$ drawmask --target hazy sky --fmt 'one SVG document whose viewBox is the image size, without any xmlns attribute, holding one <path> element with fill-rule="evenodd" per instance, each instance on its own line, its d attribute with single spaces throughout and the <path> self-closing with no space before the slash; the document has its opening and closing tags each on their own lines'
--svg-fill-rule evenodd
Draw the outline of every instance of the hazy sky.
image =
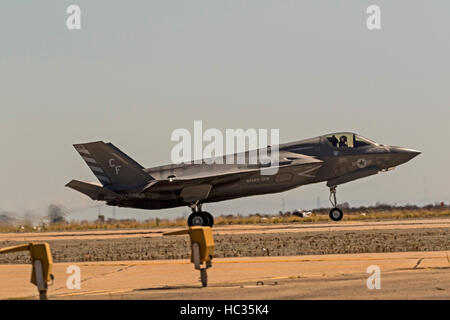
<svg viewBox="0 0 450 320">
<path fill-rule="evenodd" d="M 193 120 L 202 120 L 205 128 L 279 128 L 281 143 L 338 131 L 354 131 L 381 143 L 419 149 L 423 154 L 393 171 L 346 184 L 338 187 L 338 199 L 354 205 L 373 204 L 378 201 L 398 204 L 442 201 L 450 202 L 450 1 L 360 1 L 278 1 L 272 0 L 192 1 L 17 1 L 0 1 L 0 151 L 0 211 L 44 213 L 48 203 L 59 203 L 70 209 L 78 208 L 70 217 L 96 217 L 96 209 L 80 210 L 96 203 L 85 196 L 63 186 L 73 178 L 94 182 L 94 176 L 73 148 L 71 144 L 99 140 L 112 142 L 144 166 L 149 167 L 170 162 L 170 152 L 175 143 L 170 141 L 171 132 L 177 128 L 193 129 Z M 321 206 L 328 205 L 328 190 L 323 182 L 279 194 L 246 198 L 204 205 L 213 214 L 279 211 L 283 197 L 286 209 L 315 207 L 320 196 Z M 190 211 L 186 208 L 152 211 L 119 208 L 116 216 L 137 218 L 167 214 L 174 217 Z M 71 3 L 81 6 L 82 30 L 70 31 L 66 28 L 66 9 Z M 382 30 L 370 31 L 366 28 L 367 6 L 377 4 L 381 9 Z M 112 208 L 102 208 L 102 212 L 111 217 Z"/>
</svg>

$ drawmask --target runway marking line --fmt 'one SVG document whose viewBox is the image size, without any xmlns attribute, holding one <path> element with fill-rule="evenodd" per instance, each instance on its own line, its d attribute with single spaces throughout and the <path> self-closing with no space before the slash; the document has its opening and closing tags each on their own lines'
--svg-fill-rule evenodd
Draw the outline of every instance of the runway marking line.
<svg viewBox="0 0 450 320">
<path fill-rule="evenodd" d="M 270 259 L 274 256 L 263 256 L 260 258 L 270 258 L 266 260 L 249 259 L 232 261 L 222 261 L 213 259 L 213 263 L 218 264 L 252 263 L 275 263 L 298 262 L 316 262 L 355 261 L 370 261 L 379 260 L 383 261 L 388 260 L 414 260 L 421 259 L 416 256 L 406 257 L 373 257 L 353 258 L 349 257 L 343 258 L 338 257 L 329 259 L 324 258 L 310 259 L 312 258 L 306 259 L 288 259 Z M 115 263 L 110 264 L 102 262 L 85 262 L 79 263 L 80 266 L 105 267 L 111 267 L 116 266 L 129 267 L 120 271 L 124 271 L 130 267 L 152 265 L 172 265 L 170 264 L 178 265 L 191 264 L 190 260 L 172 260 L 168 261 L 148 260 L 143 260 L 138 263 L 135 262 L 130 264 L 125 263 L 113 264 Z M 427 256 L 426 259 L 440 259 L 446 257 L 440 256 Z M 390 252 L 385 253 L 379 253 L 382 254 L 389 254 Z M 230 259 L 228 258 L 218 258 L 221 259 Z M 67 264 L 66 262 L 61 264 Z"/>
<path fill-rule="evenodd" d="M 88 295 L 94 293 L 104 293 L 109 291 L 107 290 L 96 290 L 92 291 L 87 291 L 79 292 L 67 293 L 54 295 L 52 296 L 59 297 L 71 296 L 84 295 Z"/>
</svg>

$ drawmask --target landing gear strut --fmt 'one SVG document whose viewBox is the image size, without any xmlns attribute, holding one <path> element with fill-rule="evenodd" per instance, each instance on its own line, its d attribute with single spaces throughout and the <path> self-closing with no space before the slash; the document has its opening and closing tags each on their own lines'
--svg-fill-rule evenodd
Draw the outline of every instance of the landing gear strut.
<svg viewBox="0 0 450 320">
<path fill-rule="evenodd" d="M 341 209 L 337 208 L 336 191 L 336 186 L 332 186 L 334 187 L 330 187 L 330 195 L 329 199 L 333 207 L 330 211 L 329 216 L 333 221 L 339 221 L 341 220 L 343 216 L 343 212 Z"/>
<path fill-rule="evenodd" d="M 190 216 L 188 218 L 188 226 L 207 226 L 212 227 L 214 223 L 214 219 L 212 215 L 210 213 L 201 210 L 202 204 L 198 202 L 192 205 L 191 206 L 192 212 Z"/>
</svg>

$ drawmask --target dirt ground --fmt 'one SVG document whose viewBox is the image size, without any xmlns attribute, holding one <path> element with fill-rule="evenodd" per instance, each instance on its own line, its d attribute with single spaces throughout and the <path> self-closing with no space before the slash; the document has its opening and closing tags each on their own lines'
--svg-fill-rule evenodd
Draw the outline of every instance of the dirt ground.
<svg viewBox="0 0 450 320">
<path fill-rule="evenodd" d="M 450 228 L 429 228 L 425 229 L 360 230 L 348 231 L 348 230 L 329 232 L 299 232 L 260 234 L 221 234 L 215 235 L 215 257 L 219 258 L 226 257 L 283 256 L 363 253 L 450 250 Z M 47 241 L 50 245 L 54 262 L 118 261 L 131 260 L 188 259 L 190 255 L 188 236 L 148 237 L 105 239 L 83 239 L 53 240 Z M 23 263 L 30 263 L 29 254 L 25 252 L 0 255 L 0 264 Z M 0 247 L 4 247 L 24 243 L 23 241 L 0 241 Z"/>
</svg>

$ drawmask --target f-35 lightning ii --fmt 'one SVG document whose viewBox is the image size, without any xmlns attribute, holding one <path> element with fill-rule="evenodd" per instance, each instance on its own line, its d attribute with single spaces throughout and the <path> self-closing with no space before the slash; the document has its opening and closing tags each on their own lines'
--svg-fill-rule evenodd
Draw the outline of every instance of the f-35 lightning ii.
<svg viewBox="0 0 450 320">
<path fill-rule="evenodd" d="M 251 150 L 244 153 L 247 162 L 243 164 L 212 163 L 207 161 L 165 165 L 146 169 L 112 144 L 99 141 L 73 145 L 95 175 L 101 184 L 96 184 L 73 180 L 65 185 L 88 196 L 94 200 L 105 201 L 107 205 L 132 208 L 155 209 L 188 206 L 193 210 L 187 221 L 189 226 L 213 226 L 214 220 L 211 214 L 202 210 L 202 204 L 250 196 L 281 192 L 312 183 L 325 182 L 330 191 L 330 200 L 333 206 L 329 214 L 330 218 L 335 221 L 341 220 L 344 212 L 337 206 L 336 187 L 342 184 L 389 170 L 412 159 L 421 152 L 401 147 L 382 145 L 354 133 L 345 132 L 331 134 L 284 144 L 278 146 L 278 159 L 276 174 L 265 174 L 265 170 L 274 170 L 262 162 L 255 164 L 249 162 Z"/>
</svg>

